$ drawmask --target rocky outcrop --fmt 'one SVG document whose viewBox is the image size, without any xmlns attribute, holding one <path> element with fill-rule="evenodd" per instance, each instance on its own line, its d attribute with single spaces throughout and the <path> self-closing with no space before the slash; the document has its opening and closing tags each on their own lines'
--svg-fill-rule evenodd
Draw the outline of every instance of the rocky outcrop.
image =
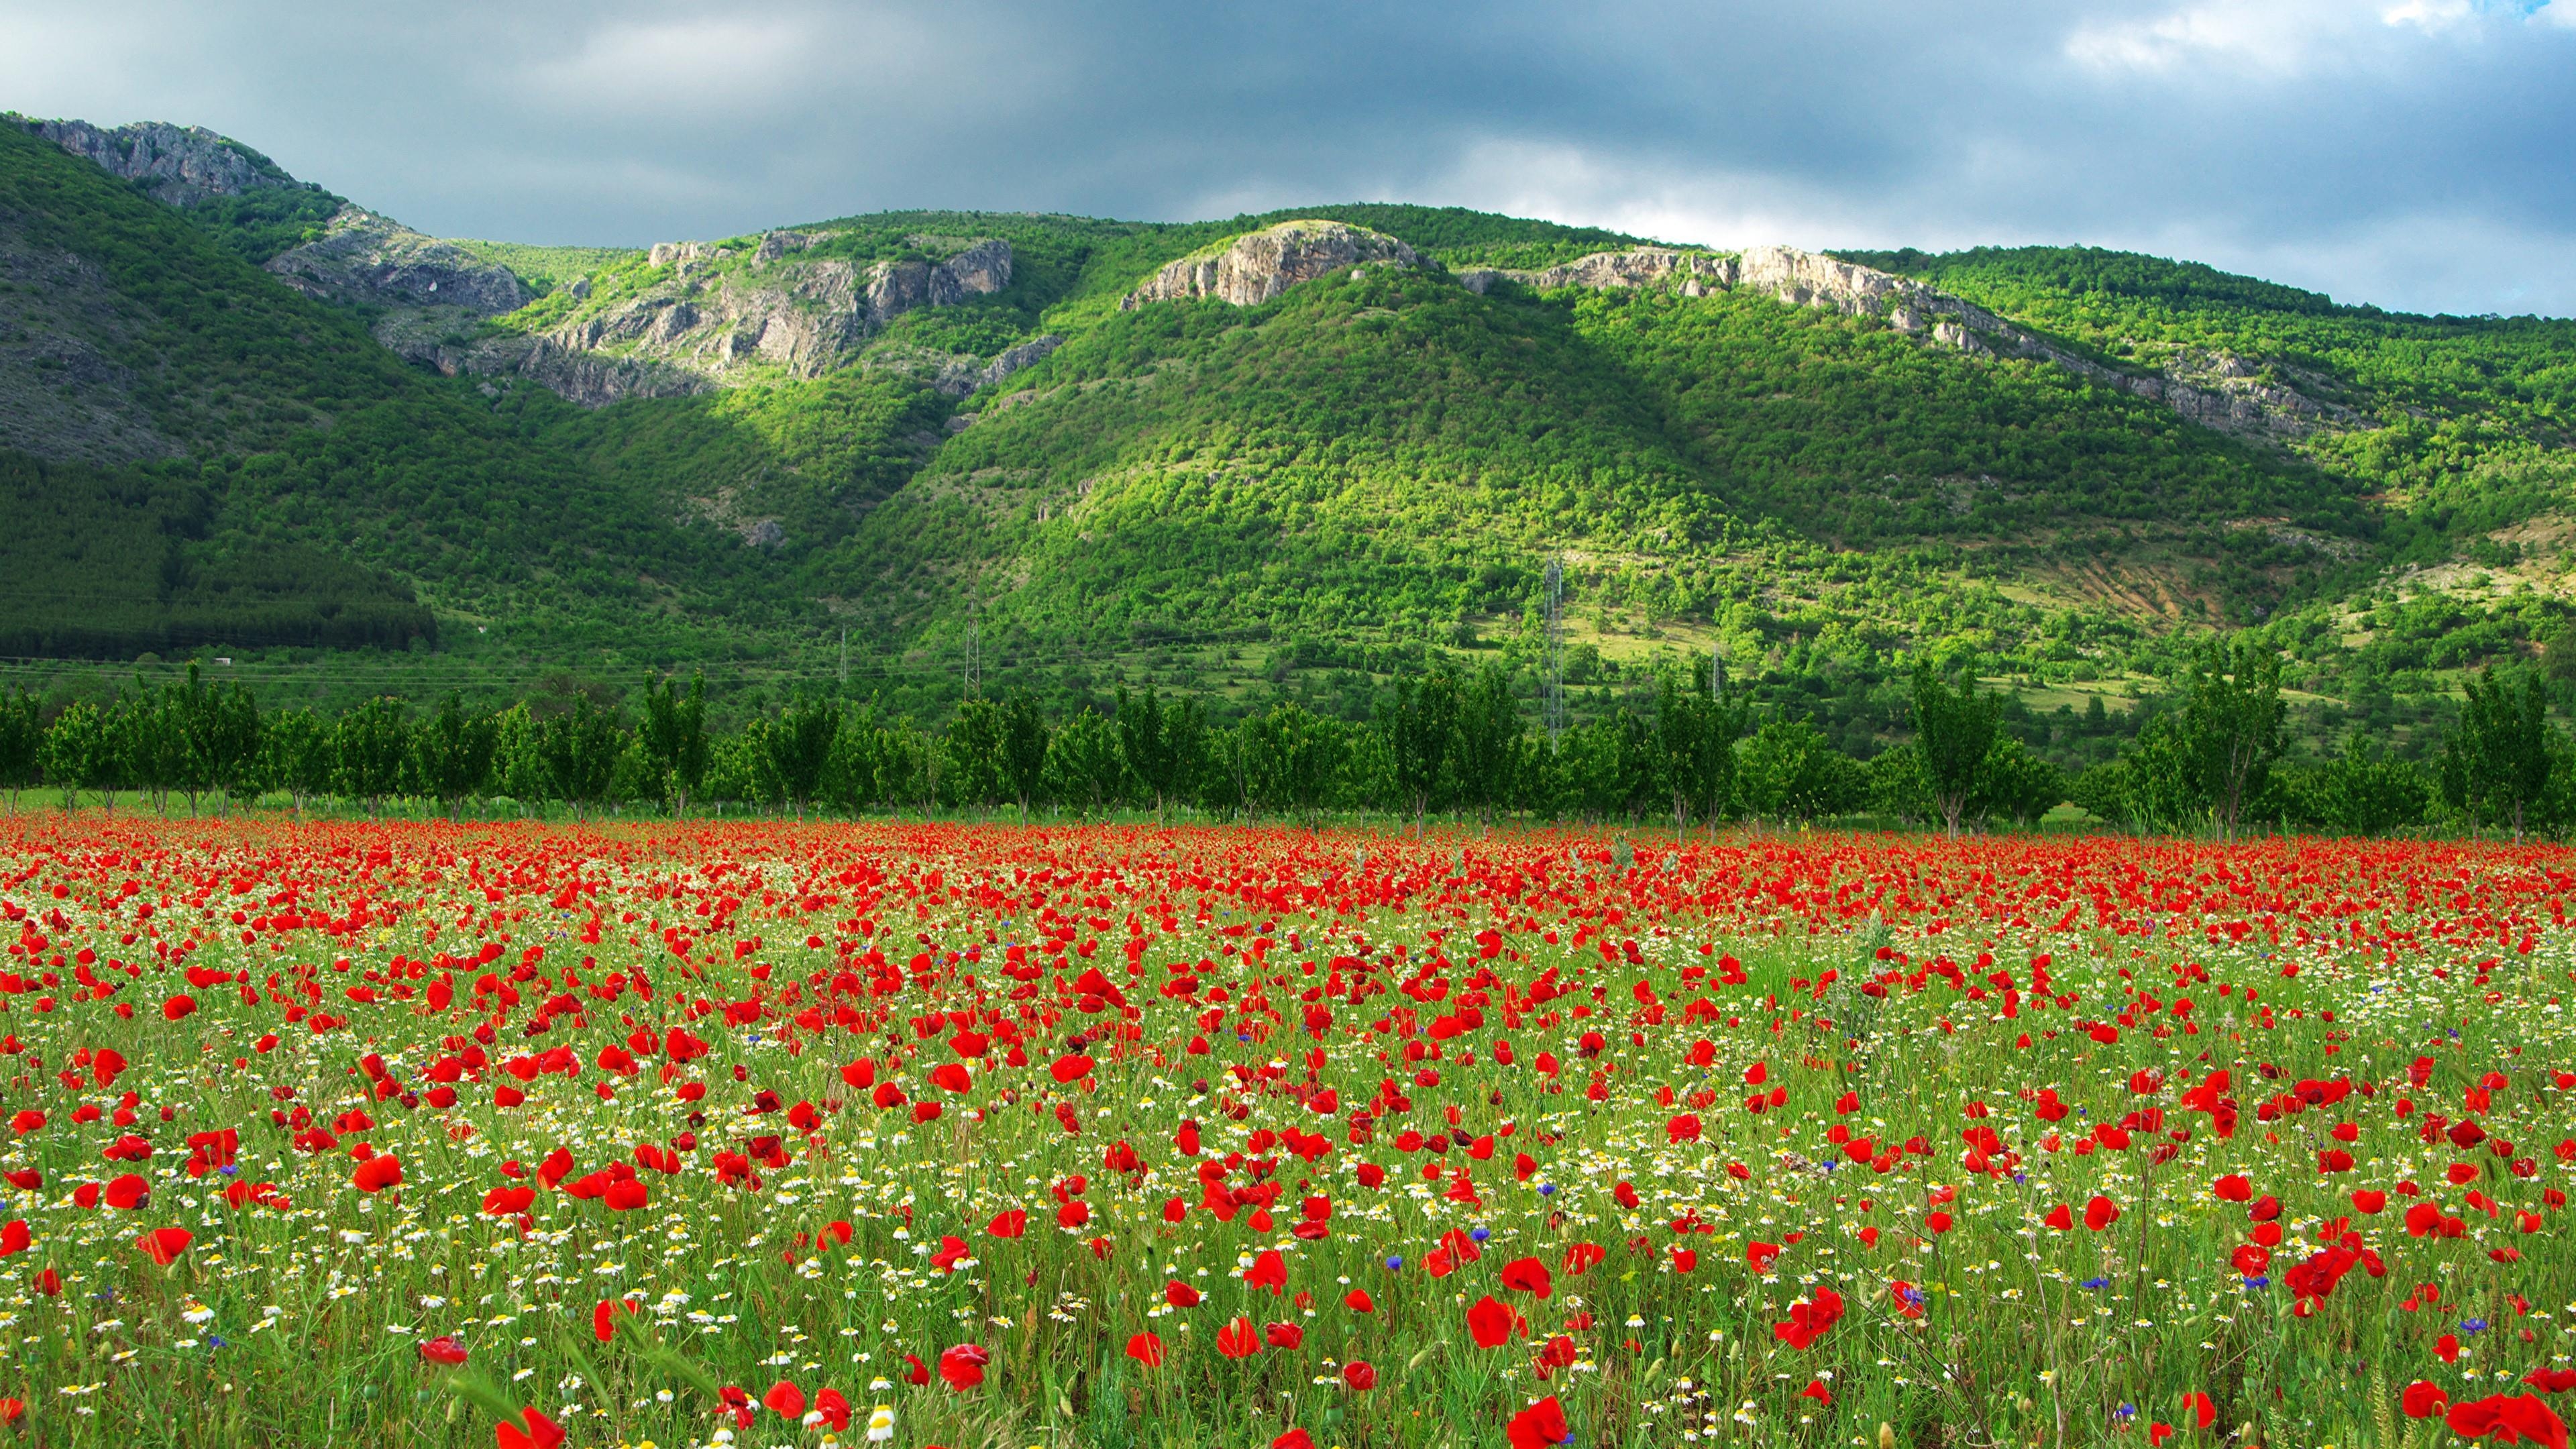
<svg viewBox="0 0 2576 1449">
<path fill-rule="evenodd" d="M 1008 242 L 988 238 L 945 260 L 936 262 L 924 260 L 880 261 L 868 269 L 866 292 L 867 320 L 872 327 L 881 327 L 896 317 L 921 307 L 955 305 L 973 296 L 994 294 L 1010 286 L 1013 259 Z"/>
<path fill-rule="evenodd" d="M 1370 265 L 1417 266 L 1418 257 L 1406 243 L 1374 231 L 1331 221 L 1294 220 L 1236 237 L 1224 245 L 1172 262 L 1121 300 L 1121 310 L 1132 310 L 1156 302 L 1212 296 L 1238 306 L 1253 306 L 1272 300 L 1293 286 L 1341 269 Z"/>
<path fill-rule="evenodd" d="M 550 336 L 503 333 L 468 336 L 476 319 L 459 312 L 415 309 L 389 314 L 373 328 L 377 341 L 406 360 L 450 376 L 525 379 L 583 406 L 600 406 L 630 398 L 687 396 L 716 390 L 717 383 L 698 373 L 652 359 L 570 349 Z"/>
<path fill-rule="evenodd" d="M 2185 355 L 2164 371 L 2133 371 L 2112 367 L 2016 325 L 1983 308 L 1913 280 L 1791 247 L 1750 248 L 1739 260 L 1739 285 L 1767 291 L 1789 304 L 1824 307 L 1851 315 L 1878 315 L 1899 331 L 1929 334 L 1934 343 L 1969 352 L 2042 361 L 2094 383 L 2164 405 L 2188 421 L 2235 435 L 2288 440 L 2327 425 L 2366 426 L 2368 421 L 2348 409 L 2264 377 L 2260 365 L 2232 355 Z"/>
<path fill-rule="evenodd" d="M 2235 435 L 2287 440 L 2325 426 L 2368 426 L 2366 418 L 2266 375 L 2264 367 L 2238 356 L 2213 353 L 2183 353 L 2159 371 L 2117 369 L 2029 331 L 1977 305 L 1901 276 L 1789 246 L 1758 246 L 1733 257 L 1655 247 L 1592 254 L 1545 270 L 1469 269 L 1457 273 L 1461 284 L 1481 294 L 1503 280 L 1540 289 L 1575 286 L 1597 289 L 1670 284 L 1693 296 L 1708 288 L 1742 288 L 1769 294 L 1784 304 L 1824 308 L 1848 315 L 1878 317 L 1892 328 L 1962 352 L 2042 361 L 2095 383 L 2164 405 L 2188 421 Z"/>
<path fill-rule="evenodd" d="M 921 348 L 887 346 L 870 353 L 866 365 L 913 378 L 946 396 L 962 399 L 987 386 L 994 385 L 1039 362 L 1063 344 L 1063 337 L 1051 333 L 1007 350 L 988 362 L 969 355 L 944 353 Z"/>
<path fill-rule="evenodd" d="M 1734 281 L 1734 260 L 1718 254 L 1643 246 L 1629 251 L 1594 253 L 1554 267 L 1535 270 L 1477 268 L 1460 270 L 1456 278 L 1469 290 L 1483 295 L 1497 282 L 1509 281 L 1541 291 L 1576 285 L 1594 290 L 1659 284 L 1677 277 L 1685 291 L 1694 295 L 1707 287 L 1729 287 Z"/>
<path fill-rule="evenodd" d="M 181 127 L 164 123 L 138 123 L 109 129 L 78 120 L 25 121 L 28 130 L 122 178 L 140 183 L 149 194 L 168 205 L 185 207 L 212 197 L 234 195 L 263 188 L 303 185 L 262 154 L 201 127 Z"/>
<path fill-rule="evenodd" d="M 423 234 L 353 204 L 334 214 L 320 239 L 285 251 L 265 263 L 265 269 L 304 293 L 325 300 L 383 305 L 456 307 L 477 315 L 496 315 L 522 307 L 533 297 L 524 283 L 507 268 L 483 261 L 461 247 Z"/>
<path fill-rule="evenodd" d="M 650 272 L 579 279 L 563 288 L 577 305 L 542 332 L 457 339 L 451 314 L 389 318 L 377 328 L 379 339 L 405 356 L 445 372 L 520 375 L 584 404 L 708 391 L 761 375 L 818 376 L 854 362 L 889 322 L 916 308 L 951 305 L 1008 288 L 1013 270 L 1010 246 L 999 239 L 912 239 L 927 252 L 945 246 L 950 254 L 858 263 L 842 257 L 806 255 L 837 234 L 819 231 L 773 231 L 748 244 L 663 243 L 646 254 Z M 961 397 L 1046 355 L 1061 339 L 1041 338 L 990 361 L 912 348 L 875 361 Z"/>
</svg>

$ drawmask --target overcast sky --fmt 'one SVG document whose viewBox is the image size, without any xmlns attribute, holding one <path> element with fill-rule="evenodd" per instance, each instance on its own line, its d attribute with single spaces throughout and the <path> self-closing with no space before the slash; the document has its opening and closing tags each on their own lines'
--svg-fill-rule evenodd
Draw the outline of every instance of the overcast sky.
<svg viewBox="0 0 2576 1449">
<path fill-rule="evenodd" d="M 533 0 L 387 5 L 367 0 L 119 0 L 83 7 L 0 0 L 0 108 L 109 123 L 148 119 L 204 124 L 253 145 L 300 175 L 433 233 L 555 243 L 645 244 L 896 207 L 942 206 L 1181 220 L 1312 202 L 1379 199 L 1458 204 L 1724 246 L 1779 241 L 1816 247 L 2081 242 L 2185 256 L 2362 301 L 2420 311 L 2576 314 L 2576 0 L 1784 0 L 1762 5 L 1592 0 L 1430 6 L 1390 0 L 1113 0 L 1091 5 Z"/>
</svg>

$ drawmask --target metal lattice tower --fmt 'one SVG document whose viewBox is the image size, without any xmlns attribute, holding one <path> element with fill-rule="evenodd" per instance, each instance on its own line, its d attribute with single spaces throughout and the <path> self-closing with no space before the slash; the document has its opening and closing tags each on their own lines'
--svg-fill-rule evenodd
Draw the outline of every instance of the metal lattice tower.
<svg viewBox="0 0 2576 1449">
<path fill-rule="evenodd" d="M 1558 742 L 1565 727 L 1563 687 L 1563 571 L 1561 558 L 1550 558 L 1544 576 L 1546 618 L 1545 657 L 1546 677 L 1544 707 L 1546 728 L 1551 746 Z"/>
</svg>

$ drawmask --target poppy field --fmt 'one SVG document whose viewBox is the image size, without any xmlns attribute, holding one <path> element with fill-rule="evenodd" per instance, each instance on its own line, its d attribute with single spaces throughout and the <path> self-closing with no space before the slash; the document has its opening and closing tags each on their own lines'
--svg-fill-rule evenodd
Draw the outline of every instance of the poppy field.
<svg viewBox="0 0 2576 1449">
<path fill-rule="evenodd" d="M 1708 841 L 913 825 L 632 828 L 62 820 L 0 821 L 0 1178 L 0 1441 L 38 1444 L 670 1446 L 1983 1445 L 2559 1445 L 2576 1369 L 2576 1280 L 2564 1189 L 2576 1167 L 2576 1062 L 2562 998 L 2576 982 L 2576 854 L 2483 844 L 1768 836 Z"/>
</svg>

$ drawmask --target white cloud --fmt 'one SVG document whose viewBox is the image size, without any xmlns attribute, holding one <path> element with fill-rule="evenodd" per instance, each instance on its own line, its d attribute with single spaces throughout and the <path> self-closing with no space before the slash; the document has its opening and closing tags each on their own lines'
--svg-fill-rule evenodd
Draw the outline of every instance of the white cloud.
<svg viewBox="0 0 2576 1449">
<path fill-rule="evenodd" d="M 2477 12 L 2469 0 L 2399 0 L 2381 11 L 2382 22 L 2390 26 L 2409 25 L 2428 32 L 2444 30 L 2473 19 Z"/>
<path fill-rule="evenodd" d="M 2067 38 L 2066 55 L 2094 70 L 2163 73 L 2214 64 L 2280 77 L 2301 75 L 2339 48 L 2355 27 L 2376 17 L 2366 0 L 2292 0 L 2288 3 L 2258 3 L 2254 0 L 2219 0 L 2176 6 L 2150 18 L 2081 25 Z M 2405 0 L 2406 5 L 2445 5 L 2456 0 Z"/>
<path fill-rule="evenodd" d="M 2549 0 L 2532 14 L 2532 19 L 2537 22 L 2576 30 L 2576 0 Z"/>
<path fill-rule="evenodd" d="M 831 58 L 808 22 L 796 17 L 733 15 L 609 22 L 579 37 L 567 53 L 528 65 L 525 75 L 537 98 L 553 107 L 573 110 L 665 113 L 682 108 L 696 116 L 753 115 L 778 104 L 782 90 L 801 90 L 817 65 Z"/>
</svg>

